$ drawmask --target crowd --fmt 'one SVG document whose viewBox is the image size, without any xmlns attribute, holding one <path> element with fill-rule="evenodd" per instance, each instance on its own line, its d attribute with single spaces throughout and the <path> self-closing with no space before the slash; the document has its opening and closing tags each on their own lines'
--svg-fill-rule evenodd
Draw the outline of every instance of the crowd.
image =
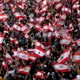
<svg viewBox="0 0 80 80">
<path fill-rule="evenodd" d="M 80 0 L 0 0 L 0 80 L 80 80 Z"/>
</svg>

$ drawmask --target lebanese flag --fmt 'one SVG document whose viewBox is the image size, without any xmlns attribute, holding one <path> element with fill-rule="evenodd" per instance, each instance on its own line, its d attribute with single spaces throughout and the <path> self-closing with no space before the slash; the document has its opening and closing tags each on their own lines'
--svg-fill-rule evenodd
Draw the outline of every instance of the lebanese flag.
<svg viewBox="0 0 80 80">
<path fill-rule="evenodd" d="M 76 52 L 73 54 L 72 61 L 75 62 L 80 62 L 80 52 Z"/>
<path fill-rule="evenodd" d="M 67 14 L 71 14 L 71 9 L 67 7 L 63 6 L 62 8 L 62 12 L 66 13 Z"/>
<path fill-rule="evenodd" d="M 29 55 L 28 54 L 26 51 L 21 51 L 23 52 L 19 52 L 17 56 L 19 58 L 23 60 L 28 60 Z"/>
<path fill-rule="evenodd" d="M 58 10 L 62 9 L 62 5 L 63 7 L 61 0 L 60 2 L 56 2 L 55 8 Z"/>
<path fill-rule="evenodd" d="M 72 41 L 72 39 L 68 38 L 64 37 L 66 38 L 62 38 L 60 41 L 61 44 L 69 45 Z"/>
<path fill-rule="evenodd" d="M 9 68 L 8 67 L 7 63 L 4 61 L 2 63 L 2 67 L 5 69 Z"/>
<path fill-rule="evenodd" d="M 46 23 L 43 27 L 43 32 L 44 30 L 48 31 L 48 27 L 49 27 Z"/>
<path fill-rule="evenodd" d="M 3 20 L 4 20 L 8 19 L 8 15 L 4 13 L 0 14 L 0 21 Z"/>
<path fill-rule="evenodd" d="M 4 36 L 1 32 L 0 34 L 0 46 L 1 46 L 3 42 Z"/>
<path fill-rule="evenodd" d="M 41 31 L 42 33 L 43 30 L 40 25 L 41 24 L 36 24 L 35 27 L 37 31 Z"/>
<path fill-rule="evenodd" d="M 18 73 L 26 75 L 28 75 L 30 71 L 31 67 L 30 66 L 26 66 L 22 68 L 20 68 L 18 69 Z"/>
<path fill-rule="evenodd" d="M 40 46 L 43 50 L 45 47 L 40 41 L 36 40 L 35 41 L 35 46 Z"/>
<path fill-rule="evenodd" d="M 70 67 L 68 65 L 57 63 L 53 63 L 53 65 L 54 69 L 58 72 L 69 72 L 70 71 Z"/>
<path fill-rule="evenodd" d="M 43 79 L 44 75 L 44 71 L 37 71 L 36 76 L 36 78 Z"/>
<path fill-rule="evenodd" d="M 10 64 L 12 62 L 12 58 L 9 53 L 6 53 L 6 59 Z"/>
<path fill-rule="evenodd" d="M 45 50 L 39 46 L 36 46 L 35 50 L 34 51 L 35 54 L 33 55 L 36 56 L 38 58 L 42 58 L 45 54 Z"/>
<path fill-rule="evenodd" d="M 35 54 L 30 54 L 29 56 L 29 60 L 33 62 L 35 62 L 36 58 L 37 59 L 34 55 Z"/>
<path fill-rule="evenodd" d="M 21 31 L 25 32 L 23 33 L 28 33 L 30 30 L 28 26 L 24 25 L 23 27 L 22 25 Z"/>
<path fill-rule="evenodd" d="M 19 51 L 17 50 L 13 50 L 13 54 L 14 52 L 13 57 L 16 58 L 19 53 Z"/>
<path fill-rule="evenodd" d="M 13 13 L 16 18 L 21 19 L 26 18 L 26 15 L 22 13 L 16 12 Z"/>
<path fill-rule="evenodd" d="M 64 50 L 64 51 L 60 56 L 57 61 L 59 63 L 64 63 L 69 60 L 69 58 L 71 50 L 70 46 L 69 45 L 68 49 Z"/>
<path fill-rule="evenodd" d="M 22 26 L 20 26 L 20 25 L 15 23 L 13 26 L 13 30 L 14 29 L 18 31 L 20 31 Z"/>
</svg>

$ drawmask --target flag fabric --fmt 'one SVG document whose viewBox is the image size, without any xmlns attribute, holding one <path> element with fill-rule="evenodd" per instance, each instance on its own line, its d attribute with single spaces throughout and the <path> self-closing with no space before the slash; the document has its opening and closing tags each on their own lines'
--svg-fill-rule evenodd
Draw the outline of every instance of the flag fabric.
<svg viewBox="0 0 80 80">
<path fill-rule="evenodd" d="M 16 23 L 13 25 L 13 29 L 19 31 L 21 31 L 21 28 L 22 26 Z"/>
<path fill-rule="evenodd" d="M 74 40 L 73 44 L 80 46 L 80 39 L 79 39 L 75 41 Z"/>
<path fill-rule="evenodd" d="M 36 75 L 36 79 L 37 78 L 43 79 L 44 73 L 44 71 L 37 71 Z"/>
<path fill-rule="evenodd" d="M 63 6 L 62 8 L 62 12 L 66 13 L 67 14 L 71 14 L 71 9 L 67 7 Z"/>
<path fill-rule="evenodd" d="M 16 12 L 13 13 L 16 18 L 21 19 L 26 18 L 26 15 L 22 13 Z"/>
<path fill-rule="evenodd" d="M 48 59 L 50 56 L 50 54 L 51 52 L 49 48 L 48 51 L 47 49 L 45 55 Z"/>
<path fill-rule="evenodd" d="M 69 57 L 71 52 L 71 47 L 69 45 L 68 49 L 65 50 L 60 56 L 57 61 L 59 63 L 64 63 L 70 59 Z"/>
<path fill-rule="evenodd" d="M 72 41 L 72 39 L 66 38 L 62 38 L 60 41 L 61 44 L 69 45 Z"/>
<path fill-rule="evenodd" d="M 38 58 L 42 58 L 45 54 L 45 50 L 40 47 L 41 46 L 36 46 L 35 50 L 34 51 L 35 54 L 34 55 Z"/>
<path fill-rule="evenodd" d="M 69 72 L 70 71 L 70 67 L 68 65 L 57 63 L 53 63 L 53 65 L 54 69 L 58 72 Z"/>
<path fill-rule="evenodd" d="M 4 13 L 0 14 L 0 21 L 3 20 L 3 21 L 8 19 L 8 15 Z"/>
<path fill-rule="evenodd" d="M 17 57 L 23 60 L 28 60 L 29 55 L 28 54 L 26 51 L 22 51 L 18 53 Z"/>
<path fill-rule="evenodd" d="M 80 52 L 76 52 L 73 54 L 72 61 L 75 62 L 80 62 Z"/>
<path fill-rule="evenodd" d="M 3 42 L 4 36 L 1 32 L 0 34 L 0 46 L 1 46 Z"/>
<path fill-rule="evenodd" d="M 34 53 L 29 55 L 29 60 L 33 62 L 35 62 L 36 58 L 37 59 L 34 55 Z"/>
<path fill-rule="evenodd" d="M 28 75 L 30 71 L 31 67 L 30 69 L 30 66 L 26 66 L 22 68 L 20 68 L 18 69 L 18 73 Z"/>
<path fill-rule="evenodd" d="M 4 61 L 2 63 L 2 67 L 5 69 L 9 68 L 8 67 L 7 63 Z"/>
<path fill-rule="evenodd" d="M 62 21 L 66 20 L 66 16 L 67 17 L 65 13 L 61 13 L 63 14 L 60 14 L 60 20 Z"/>
<path fill-rule="evenodd" d="M 13 57 L 16 58 L 19 53 L 19 51 L 17 50 L 13 50 L 13 54 L 14 52 Z"/>
<path fill-rule="evenodd" d="M 62 5 L 63 7 L 61 0 L 60 2 L 56 2 L 55 8 L 58 10 L 62 9 Z"/>
<path fill-rule="evenodd" d="M 10 54 L 8 53 L 6 53 L 6 59 L 10 64 L 12 62 L 12 58 Z"/>
</svg>

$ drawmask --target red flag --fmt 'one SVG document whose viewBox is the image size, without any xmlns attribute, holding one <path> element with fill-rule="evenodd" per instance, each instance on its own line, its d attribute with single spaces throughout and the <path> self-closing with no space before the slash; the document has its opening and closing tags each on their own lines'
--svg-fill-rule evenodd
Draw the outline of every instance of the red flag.
<svg viewBox="0 0 80 80">
<path fill-rule="evenodd" d="M 12 62 L 12 58 L 9 53 L 6 53 L 6 59 L 10 64 Z"/>
<path fill-rule="evenodd" d="M 20 53 L 16 56 L 19 58 L 23 60 L 28 60 L 29 56 L 27 52 L 25 51 L 21 52 L 18 52 Z"/>
<path fill-rule="evenodd" d="M 2 33 L 0 33 L 0 47 L 2 45 L 4 37 Z"/>
<path fill-rule="evenodd" d="M 34 51 L 35 54 L 34 55 L 39 58 L 42 58 L 45 54 L 45 50 L 40 47 L 41 46 L 36 46 L 35 50 Z"/>
<path fill-rule="evenodd" d="M 57 61 L 59 63 L 63 63 L 69 60 L 70 52 L 71 52 L 71 48 L 69 46 L 68 49 L 64 50 L 64 51 L 60 56 Z"/>
<path fill-rule="evenodd" d="M 22 68 L 20 68 L 18 69 L 18 73 L 28 75 L 30 71 L 31 67 L 30 69 L 30 66 L 26 66 Z"/>
<path fill-rule="evenodd" d="M 37 78 L 43 79 L 44 75 L 44 71 L 37 71 L 36 75 L 36 79 Z"/>
<path fill-rule="evenodd" d="M 57 63 L 53 63 L 53 65 L 54 69 L 58 72 L 69 72 L 70 71 L 70 67 L 68 65 Z"/>
<path fill-rule="evenodd" d="M 76 52 L 73 54 L 72 61 L 75 62 L 80 62 L 80 52 Z"/>
</svg>

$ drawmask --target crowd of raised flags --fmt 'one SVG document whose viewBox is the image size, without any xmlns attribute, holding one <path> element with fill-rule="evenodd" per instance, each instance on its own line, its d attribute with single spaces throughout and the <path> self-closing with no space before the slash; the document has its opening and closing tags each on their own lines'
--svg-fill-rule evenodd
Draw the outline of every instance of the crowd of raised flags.
<svg viewBox="0 0 80 80">
<path fill-rule="evenodd" d="M 0 75 L 3 79 L 10 80 L 80 80 L 80 0 L 0 0 L 0 67 Z"/>
</svg>

